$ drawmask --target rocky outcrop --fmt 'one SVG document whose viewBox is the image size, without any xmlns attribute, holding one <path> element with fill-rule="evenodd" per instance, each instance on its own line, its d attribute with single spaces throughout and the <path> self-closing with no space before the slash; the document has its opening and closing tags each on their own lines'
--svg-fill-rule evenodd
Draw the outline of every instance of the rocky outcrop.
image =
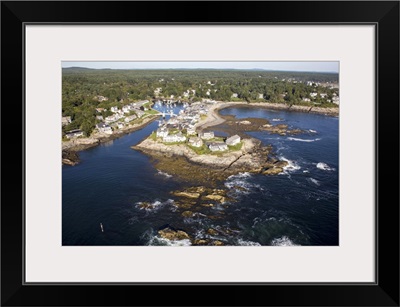
<svg viewBox="0 0 400 307">
<path fill-rule="evenodd" d="M 262 172 L 262 174 L 267 175 L 276 175 L 283 172 L 285 167 L 288 166 L 288 161 L 271 159 L 265 163 L 264 168 Z"/>
<path fill-rule="evenodd" d="M 208 194 L 210 195 L 206 195 L 201 198 L 204 200 L 212 200 L 216 201 L 220 203 L 225 203 L 226 201 L 226 197 L 222 196 L 223 195 L 213 194 Z"/>
<path fill-rule="evenodd" d="M 251 154 L 256 153 L 260 143 L 260 141 L 253 139 L 244 139 L 241 150 L 216 154 L 198 154 L 196 153 L 186 145 L 167 145 L 161 142 L 158 142 L 148 138 L 132 148 L 139 150 L 151 155 L 163 154 L 164 157 L 179 156 L 183 156 L 193 163 L 209 166 L 216 169 L 225 169 L 229 167 L 247 169 L 255 169 L 259 167 L 260 160 L 256 156 Z"/>
<path fill-rule="evenodd" d="M 267 124 L 263 125 L 258 129 L 265 131 L 267 131 L 272 134 L 278 134 L 283 136 L 288 135 L 295 135 L 300 134 L 305 132 L 299 129 L 288 129 L 288 125 L 284 124 L 273 125 L 269 123 Z"/>
<path fill-rule="evenodd" d="M 267 175 L 276 175 L 282 172 L 283 172 L 283 168 L 277 167 L 273 167 L 269 168 L 263 171 L 262 174 Z"/>
<path fill-rule="evenodd" d="M 166 228 L 158 231 L 159 236 L 165 239 L 171 240 L 172 241 L 188 239 L 190 240 L 190 236 L 185 232 L 181 230 L 175 230 L 170 228 Z"/>
<path fill-rule="evenodd" d="M 197 199 L 200 197 L 200 194 L 198 193 L 189 192 L 185 191 L 176 191 L 178 192 L 173 192 L 173 195 L 180 197 L 184 197 L 188 198 Z"/>
<path fill-rule="evenodd" d="M 184 211 L 183 213 L 182 211 L 182 216 L 185 217 L 189 218 L 194 216 L 194 213 L 191 211 Z"/>
<path fill-rule="evenodd" d="M 156 168 L 162 171 L 172 175 L 177 179 L 185 180 L 187 182 L 194 182 L 202 184 L 206 183 L 211 184 L 217 181 L 224 180 L 231 175 L 242 172 L 261 173 L 268 166 L 269 156 L 272 148 L 269 146 L 262 147 L 260 141 L 252 138 L 248 139 L 243 139 L 243 144 L 241 150 L 216 154 L 197 154 L 188 147 L 184 145 L 166 145 L 148 138 L 132 148 L 139 150 L 152 157 Z M 203 191 L 188 190 L 186 191 L 176 191 L 174 196 L 180 196 L 188 198 L 197 199 Z M 221 196 L 211 196 L 208 200 L 225 201 Z M 211 192 L 210 194 L 219 194 Z"/>
<path fill-rule="evenodd" d="M 195 241 L 194 239 L 193 245 L 208 245 L 209 243 L 209 241 L 205 239 L 196 239 Z"/>
<path fill-rule="evenodd" d="M 79 157 L 77 153 L 75 151 L 63 150 L 62 153 L 62 164 L 74 166 L 72 165 L 76 165 L 79 161 Z"/>
</svg>

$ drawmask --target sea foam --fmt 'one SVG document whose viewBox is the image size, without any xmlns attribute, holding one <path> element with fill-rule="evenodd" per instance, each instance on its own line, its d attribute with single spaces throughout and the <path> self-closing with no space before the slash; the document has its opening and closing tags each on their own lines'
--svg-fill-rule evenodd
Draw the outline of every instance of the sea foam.
<svg viewBox="0 0 400 307">
<path fill-rule="evenodd" d="M 313 183 L 318 186 L 320 186 L 320 185 L 319 181 L 313 178 L 309 178 L 309 180 Z"/>
<path fill-rule="evenodd" d="M 327 171 L 334 171 L 335 169 L 330 167 L 330 166 L 325 163 L 321 162 L 320 162 L 318 163 L 317 163 L 316 167 L 319 169 Z"/>
<path fill-rule="evenodd" d="M 300 246 L 298 245 L 293 243 L 292 239 L 291 241 L 287 236 L 281 236 L 283 237 L 273 239 L 271 243 L 271 245 L 276 246 Z"/>
<path fill-rule="evenodd" d="M 163 172 L 159 170 L 158 169 L 158 173 L 156 174 L 163 176 L 167 178 L 171 178 L 173 176 L 165 172 Z"/>
<path fill-rule="evenodd" d="M 154 246 L 190 246 L 192 245 L 190 240 L 189 239 L 177 240 L 170 240 L 165 238 L 161 238 L 157 236 L 154 236 L 148 241 L 147 245 Z"/>
<path fill-rule="evenodd" d="M 304 139 L 298 138 L 288 137 L 287 139 L 291 141 L 307 142 L 313 142 L 321 140 L 320 138 L 312 139 Z"/>
<path fill-rule="evenodd" d="M 281 160 L 288 162 L 288 165 L 284 167 L 283 166 L 284 172 L 285 173 L 295 171 L 301 169 L 301 167 L 294 161 L 288 159 L 284 157 L 280 157 L 280 161 Z"/>
</svg>

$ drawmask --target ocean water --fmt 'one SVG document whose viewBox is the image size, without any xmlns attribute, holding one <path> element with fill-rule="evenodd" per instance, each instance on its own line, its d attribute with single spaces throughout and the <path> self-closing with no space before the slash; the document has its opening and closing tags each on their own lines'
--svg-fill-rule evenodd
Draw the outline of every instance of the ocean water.
<svg viewBox="0 0 400 307">
<path fill-rule="evenodd" d="M 159 237 L 156 232 L 167 225 L 173 228 L 184 230 L 194 239 L 218 240 L 225 245 L 263 246 L 267 245 L 284 246 L 298 245 L 319 246 L 334 246 L 339 244 L 339 190 L 338 185 L 339 163 L 338 159 L 339 137 L 339 118 L 322 115 L 248 108 L 228 108 L 221 111 L 222 115 L 234 115 L 238 118 L 258 117 L 268 119 L 275 124 L 279 122 L 307 132 L 294 136 L 282 136 L 270 134 L 265 131 L 247 133 L 261 140 L 264 145 L 271 144 L 277 157 L 288 161 L 289 165 L 282 174 L 271 176 L 243 173 L 229 177 L 220 187 L 228 190 L 231 201 L 221 205 L 197 208 L 192 217 L 183 217 L 175 204 L 175 199 L 171 191 L 188 187 L 169 174 L 161 172 L 154 167 L 149 157 L 131 148 L 159 127 L 156 121 L 137 131 L 110 142 L 79 153 L 81 161 L 77 166 L 63 166 L 62 175 L 62 245 L 171 245 L 184 246 L 191 245 L 190 240 L 170 241 Z M 139 207 L 144 201 L 152 204 L 145 209 Z M 180 106 L 173 111 L 179 112 Z"/>
</svg>

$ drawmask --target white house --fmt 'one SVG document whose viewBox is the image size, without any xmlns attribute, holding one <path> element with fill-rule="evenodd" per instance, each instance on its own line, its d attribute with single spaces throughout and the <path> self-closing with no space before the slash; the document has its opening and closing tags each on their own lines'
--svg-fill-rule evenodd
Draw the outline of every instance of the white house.
<svg viewBox="0 0 400 307">
<path fill-rule="evenodd" d="M 195 128 L 187 128 L 187 135 L 196 135 L 196 131 Z"/>
<path fill-rule="evenodd" d="M 178 134 L 168 135 L 163 138 L 164 143 L 165 142 L 169 142 L 167 143 L 176 142 L 184 142 L 186 139 L 187 138 L 180 133 L 176 133 Z"/>
<path fill-rule="evenodd" d="M 68 139 L 73 138 L 80 137 L 78 136 L 83 136 L 83 131 L 78 129 L 76 129 L 74 130 L 68 131 L 66 134 L 66 136 Z"/>
<path fill-rule="evenodd" d="M 237 93 L 233 93 L 231 97 L 233 98 L 237 98 L 238 96 L 238 94 Z"/>
<path fill-rule="evenodd" d="M 313 99 L 314 98 L 319 94 L 315 92 L 311 92 L 313 93 L 310 93 L 310 95 Z"/>
<path fill-rule="evenodd" d="M 169 133 L 168 129 L 164 127 L 160 127 L 162 128 L 158 128 L 156 132 L 156 136 L 158 137 L 162 137 L 162 138 L 166 137 Z"/>
<path fill-rule="evenodd" d="M 154 94 L 157 96 L 158 95 L 162 92 L 162 88 L 160 87 L 159 87 L 154 90 Z"/>
<path fill-rule="evenodd" d="M 137 116 L 136 115 L 133 115 L 125 117 L 124 121 L 127 123 L 137 118 Z"/>
<path fill-rule="evenodd" d="M 223 151 L 228 150 L 228 147 L 226 143 L 222 142 L 212 142 L 208 144 L 209 149 L 214 152 L 217 151 Z"/>
<path fill-rule="evenodd" d="M 203 140 L 202 142 L 201 138 L 197 137 L 191 137 L 188 142 L 189 144 L 190 145 L 194 147 L 201 147 L 203 144 Z"/>
<path fill-rule="evenodd" d="M 133 107 L 129 105 L 122 107 L 122 111 L 125 113 L 129 113 L 132 109 L 133 111 Z"/>
<path fill-rule="evenodd" d="M 95 119 L 103 121 L 104 120 L 103 116 L 100 115 L 95 117 L 97 118 Z"/>
<path fill-rule="evenodd" d="M 121 122 L 118 122 L 117 125 L 118 128 L 120 129 L 124 128 L 125 124 Z"/>
<path fill-rule="evenodd" d="M 100 124 L 96 124 L 96 127 L 99 131 L 100 132 L 108 134 L 112 134 L 113 133 L 112 128 L 108 125 L 104 123 L 98 123 Z"/>
<path fill-rule="evenodd" d="M 332 99 L 332 102 L 339 105 L 339 97 L 338 96 L 334 96 Z"/>
<path fill-rule="evenodd" d="M 118 112 L 118 107 L 116 106 L 112 107 L 111 107 L 110 111 L 114 113 Z"/>
<path fill-rule="evenodd" d="M 106 123 L 111 123 L 116 121 L 122 118 L 122 117 L 124 117 L 119 114 L 116 114 L 109 116 L 104 119 Z"/>
<path fill-rule="evenodd" d="M 210 139 L 214 138 L 214 132 L 212 131 L 206 131 L 208 132 L 204 132 L 200 133 L 200 138 L 207 140 Z"/>
<path fill-rule="evenodd" d="M 302 100 L 306 102 L 309 102 L 312 101 L 308 98 L 302 98 Z"/>
<path fill-rule="evenodd" d="M 240 143 L 241 139 L 239 135 L 234 135 L 226 139 L 226 144 L 229 146 L 233 146 Z"/>
<path fill-rule="evenodd" d="M 135 110 L 136 115 L 140 118 L 145 114 L 145 112 L 141 110 Z"/>
<path fill-rule="evenodd" d="M 65 116 L 67 117 L 62 117 L 62 126 L 69 125 L 67 124 L 71 123 L 71 117 L 69 116 Z"/>
<path fill-rule="evenodd" d="M 324 98 L 327 96 L 327 93 L 320 93 L 320 95 L 323 99 Z"/>
</svg>

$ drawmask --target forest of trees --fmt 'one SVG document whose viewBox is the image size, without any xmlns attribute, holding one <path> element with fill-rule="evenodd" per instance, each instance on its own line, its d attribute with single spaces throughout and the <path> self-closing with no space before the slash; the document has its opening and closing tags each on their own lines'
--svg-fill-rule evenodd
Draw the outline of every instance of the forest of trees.
<svg viewBox="0 0 400 307">
<path fill-rule="evenodd" d="M 62 116 L 71 116 L 72 122 L 67 126 L 63 127 L 63 131 L 74 129 L 82 129 L 88 136 L 94 128 L 96 123 L 96 108 L 108 109 L 102 115 L 106 116 L 110 115 L 109 109 L 113 106 L 122 106 L 138 100 L 150 100 L 162 98 L 189 101 L 200 101 L 204 98 L 220 101 L 230 101 L 237 100 L 250 102 L 257 101 L 286 103 L 291 104 L 316 105 L 324 107 L 337 106 L 329 101 L 335 95 L 339 96 L 338 88 L 325 87 L 325 83 L 338 84 L 338 73 L 320 73 L 290 72 L 253 70 L 249 71 L 239 70 L 142 70 L 116 70 L 106 69 L 102 70 L 79 68 L 63 68 L 62 73 Z M 310 93 L 326 93 L 327 97 L 311 97 Z M 105 96 L 108 100 L 101 101 L 97 96 Z"/>
</svg>

